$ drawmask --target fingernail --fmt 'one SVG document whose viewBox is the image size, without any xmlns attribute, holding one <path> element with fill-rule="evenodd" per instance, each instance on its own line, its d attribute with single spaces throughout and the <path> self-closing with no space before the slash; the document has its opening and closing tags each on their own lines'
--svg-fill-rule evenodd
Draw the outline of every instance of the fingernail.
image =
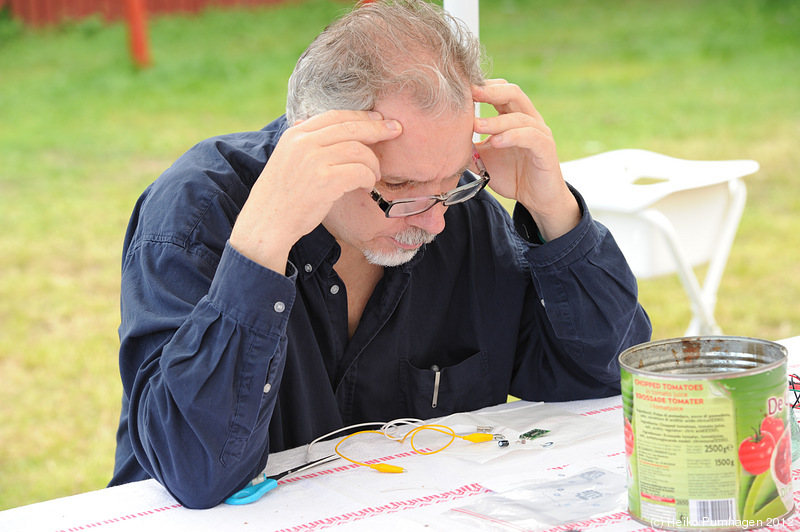
<svg viewBox="0 0 800 532">
<path fill-rule="evenodd" d="M 384 118 L 383 117 L 379 112 L 373 111 L 369 111 L 368 113 L 369 117 L 375 120 L 381 120 Z"/>
<path fill-rule="evenodd" d="M 478 120 L 477 118 L 478 126 L 481 127 L 485 127 L 488 125 L 488 121 L 485 119 L 479 118 Z"/>
<path fill-rule="evenodd" d="M 389 130 L 396 131 L 401 129 L 400 123 L 398 121 L 394 120 L 388 120 L 386 121 L 385 122 L 386 126 Z"/>
</svg>

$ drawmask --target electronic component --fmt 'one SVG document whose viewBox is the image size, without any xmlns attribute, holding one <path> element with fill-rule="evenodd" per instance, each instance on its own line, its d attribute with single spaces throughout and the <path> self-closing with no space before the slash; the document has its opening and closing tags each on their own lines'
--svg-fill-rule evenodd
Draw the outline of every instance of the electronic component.
<svg viewBox="0 0 800 532">
<path fill-rule="evenodd" d="M 519 438 L 525 440 L 533 440 L 542 436 L 550 432 L 549 430 L 534 428 L 522 434 L 520 434 Z"/>
</svg>

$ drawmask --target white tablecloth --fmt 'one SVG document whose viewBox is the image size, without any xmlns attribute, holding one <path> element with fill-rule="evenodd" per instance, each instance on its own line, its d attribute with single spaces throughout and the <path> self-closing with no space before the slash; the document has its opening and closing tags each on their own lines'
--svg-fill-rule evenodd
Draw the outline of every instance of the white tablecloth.
<svg viewBox="0 0 800 532">
<path fill-rule="evenodd" d="M 487 424 L 511 442 L 504 448 L 493 442 L 473 444 L 459 440 L 440 453 L 429 455 L 416 454 L 407 443 L 403 444 L 375 435 L 360 435 L 345 442 L 347 455 L 364 461 L 378 460 L 405 467 L 406 474 L 385 474 L 339 460 L 286 479 L 256 503 L 239 506 L 222 505 L 208 510 L 183 509 L 157 482 L 149 480 L 12 509 L 0 513 L 0 531 L 54 531 L 93 530 L 113 532 L 129 530 L 249 530 L 311 531 L 316 530 L 542 530 L 546 531 L 595 530 L 620 532 L 651 529 L 631 519 L 626 510 L 625 471 L 621 400 L 618 396 L 606 399 L 553 404 L 517 402 L 472 413 L 449 416 L 442 421 L 462 433 Z M 267 473 L 274 473 L 332 452 L 333 441 L 316 445 L 309 457 L 304 447 L 271 455 Z M 790 351 L 790 372 L 800 372 L 800 336 L 782 342 Z M 769 528 L 776 530 L 800 530 L 800 511 Z M 518 435 L 534 428 L 547 428 L 552 431 L 542 437 L 520 445 Z M 793 469 L 796 503 L 800 503 L 800 469 Z"/>
</svg>

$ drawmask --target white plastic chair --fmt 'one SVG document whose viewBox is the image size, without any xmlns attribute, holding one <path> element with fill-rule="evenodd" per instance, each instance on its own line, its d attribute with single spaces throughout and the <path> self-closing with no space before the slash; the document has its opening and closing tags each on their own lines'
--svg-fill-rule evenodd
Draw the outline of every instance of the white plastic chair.
<svg viewBox="0 0 800 532">
<path fill-rule="evenodd" d="M 714 316 L 718 289 L 746 201 L 746 186 L 741 178 L 759 170 L 758 162 L 750 160 L 713 161 L 693 161 L 674 158 L 645 150 L 622 149 L 562 163 L 562 171 L 567 182 L 575 186 L 584 197 L 593 217 L 611 231 L 637 278 L 644 279 L 677 273 L 689 298 L 693 317 L 686 332 L 687 336 L 722 334 Z M 702 287 L 694 273 L 693 267 L 707 263 L 708 267 Z"/>
</svg>

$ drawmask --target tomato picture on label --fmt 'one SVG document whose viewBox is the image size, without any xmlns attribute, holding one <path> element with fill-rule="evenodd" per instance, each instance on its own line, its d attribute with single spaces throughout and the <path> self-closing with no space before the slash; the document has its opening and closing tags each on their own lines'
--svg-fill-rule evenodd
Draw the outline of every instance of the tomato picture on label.
<svg viewBox="0 0 800 532">
<path fill-rule="evenodd" d="M 624 418 L 624 427 L 625 449 L 625 453 L 627 457 L 631 457 L 633 453 L 635 440 L 634 439 L 634 434 L 632 426 L 630 422 L 627 418 Z"/>
<path fill-rule="evenodd" d="M 762 433 L 769 433 L 773 438 L 775 442 L 779 441 L 784 431 L 784 423 L 781 418 L 772 416 L 766 416 L 762 421 L 760 427 Z"/>
<path fill-rule="evenodd" d="M 791 464 L 792 460 L 791 455 L 791 441 L 788 434 L 785 434 L 779 441 L 775 450 L 774 471 L 775 476 L 782 484 L 789 484 L 791 477 Z"/>
<path fill-rule="evenodd" d="M 738 453 L 740 462 L 743 468 L 749 473 L 753 475 L 760 475 L 769 469 L 771 460 L 772 453 L 775 447 L 775 441 L 771 434 L 756 430 L 754 435 L 743 440 L 739 447 Z"/>
</svg>

